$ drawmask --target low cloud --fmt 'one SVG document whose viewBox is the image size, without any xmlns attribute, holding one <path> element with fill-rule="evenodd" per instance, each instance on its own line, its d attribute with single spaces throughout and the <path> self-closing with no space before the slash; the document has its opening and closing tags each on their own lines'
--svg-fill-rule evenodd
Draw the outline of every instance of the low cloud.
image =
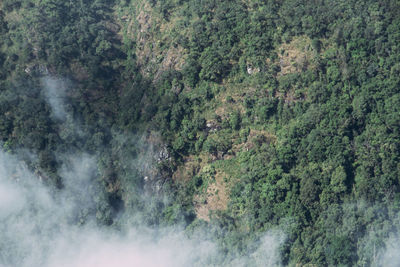
<svg viewBox="0 0 400 267">
<path fill-rule="evenodd" d="M 134 214 L 134 211 L 125 211 L 124 219 L 114 225 L 108 226 L 99 225 L 97 220 L 99 203 L 107 204 L 104 188 L 100 180 L 99 163 L 96 157 L 83 153 L 56 156 L 61 164 L 58 173 L 62 180 L 63 189 L 59 190 L 49 188 L 42 184 L 42 179 L 32 172 L 21 158 L 6 153 L 0 150 L 0 267 L 100 267 L 107 266 L 130 267 L 148 267 L 213 266 L 220 265 L 225 255 L 220 252 L 215 242 L 206 238 L 209 234 L 195 233 L 190 238 L 181 225 L 166 227 L 152 228 L 143 223 L 145 214 Z M 131 155 L 117 154 L 124 160 L 121 164 L 128 176 L 120 181 L 135 195 L 137 190 L 129 189 L 129 173 L 136 170 L 147 179 L 145 192 L 140 193 L 145 202 L 154 192 L 158 192 L 159 188 L 153 166 L 162 160 L 168 160 L 169 155 L 159 142 L 154 142 L 160 138 L 154 133 L 147 138 L 152 140 L 148 146 L 138 147 L 141 155 L 132 159 Z M 62 123 L 60 136 L 81 135 L 80 126 L 66 110 L 67 80 L 47 76 L 42 79 L 43 93 L 52 110 L 52 115 Z M 228 266 L 281 266 L 279 250 L 284 241 L 284 235 L 277 231 L 270 231 L 259 242 L 258 249 L 254 249 L 245 256 L 224 264 Z M 146 143 L 145 136 L 131 144 L 130 139 L 115 133 L 112 140 L 120 145 L 136 146 L 141 143 Z M 30 161 L 35 161 L 35 156 L 29 153 Z M 140 219 L 130 220 L 126 216 Z"/>
<path fill-rule="evenodd" d="M 66 80 L 49 76 L 46 76 L 41 79 L 43 87 L 43 91 L 46 99 L 51 107 L 53 116 L 58 119 L 63 121 L 67 119 L 67 112 L 65 108 L 67 89 L 67 84 Z"/>
<path fill-rule="evenodd" d="M 118 266 L 122 267 L 139 266 L 147 267 L 166 266 L 204 266 L 208 257 L 214 254 L 216 250 L 212 243 L 191 241 L 184 236 L 182 232 L 170 232 L 158 233 L 160 236 L 152 238 L 156 232 L 155 230 L 139 231 L 133 229 L 123 235 L 112 234 L 104 232 L 85 230 L 83 238 L 78 232 L 78 237 L 73 237 L 68 240 L 62 239 L 60 244 L 56 246 L 57 248 L 51 256 L 47 266 L 65 266 L 87 267 Z M 71 243 L 76 245 L 71 251 Z M 75 242 L 79 239 L 79 243 Z"/>
<path fill-rule="evenodd" d="M 271 231 L 264 235 L 264 236 L 261 240 L 261 244 L 253 254 L 251 254 L 251 257 L 254 261 L 256 266 L 282 266 L 280 251 L 279 249 L 283 244 L 286 238 L 284 234 L 280 231 L 276 230 L 277 231 Z"/>
<path fill-rule="evenodd" d="M 386 242 L 386 248 L 383 253 L 380 259 L 380 266 L 392 267 L 396 267 L 400 266 L 400 238 L 397 236 L 391 236 Z"/>
<path fill-rule="evenodd" d="M 92 267 L 115 266 L 123 267 L 140 266 L 144 267 L 163 266 L 212 266 L 215 259 L 221 256 L 215 243 L 201 238 L 189 238 L 181 227 L 166 227 L 158 229 L 150 228 L 143 225 L 120 227 L 117 231 L 112 227 L 98 226 L 94 219 L 87 218 L 84 224 L 79 223 L 79 216 L 86 210 L 94 209 L 96 202 L 92 199 L 101 192 L 96 192 L 96 159 L 84 154 L 66 157 L 65 162 L 60 172 L 66 187 L 60 192 L 53 192 L 42 184 L 37 176 L 31 173 L 25 165 L 15 157 L 0 151 L 0 266 L 34 267 L 39 266 L 49 267 L 56 266 Z M 259 266 L 265 263 L 270 266 L 276 266 L 280 265 L 278 248 L 283 241 L 282 237 L 275 233 L 269 233 L 262 239 L 258 250 L 249 256 L 249 260 Z M 245 262 L 239 259 L 229 264 L 231 266 L 245 266 Z"/>
</svg>

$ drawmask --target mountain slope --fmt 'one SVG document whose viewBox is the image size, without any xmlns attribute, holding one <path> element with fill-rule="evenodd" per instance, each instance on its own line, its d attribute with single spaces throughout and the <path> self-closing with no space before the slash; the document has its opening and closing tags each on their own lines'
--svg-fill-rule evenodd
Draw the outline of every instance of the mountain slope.
<svg viewBox="0 0 400 267">
<path fill-rule="evenodd" d="M 28 162 L 31 168 L 41 173 L 49 185 L 61 189 L 64 183 L 58 172 L 63 160 L 56 156 L 65 152 L 84 151 L 99 157 L 99 176 L 108 197 L 97 219 L 108 226 L 118 222 L 118 213 L 134 214 L 138 210 L 147 210 L 144 216 L 151 225 L 184 223 L 188 229 L 208 225 L 218 241 L 227 263 L 235 255 L 249 254 L 248 245 L 268 230 L 279 228 L 288 236 L 280 249 L 283 265 L 380 266 L 384 262 L 388 237 L 397 234 L 400 190 L 399 138 L 400 8 L 398 1 L 244 1 L 146 0 L 116 1 L 92 0 L 75 3 L 55 0 L 26 0 L 22 1 L 3 1 L 0 14 L 0 95 L 0 137 L 4 150 L 30 149 L 39 160 Z M 54 90 L 65 112 L 65 117 L 54 116 L 54 108 L 44 87 L 49 79 L 57 80 Z M 143 191 L 156 196 L 151 205 L 140 198 Z M 151 166 L 129 164 L 137 159 Z M 158 196 L 170 196 L 168 201 L 159 200 Z"/>
</svg>

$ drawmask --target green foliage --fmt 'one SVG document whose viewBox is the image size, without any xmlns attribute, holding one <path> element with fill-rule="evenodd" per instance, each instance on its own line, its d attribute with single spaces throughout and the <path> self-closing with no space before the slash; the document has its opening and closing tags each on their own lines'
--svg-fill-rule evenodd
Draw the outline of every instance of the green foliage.
<svg viewBox="0 0 400 267">
<path fill-rule="evenodd" d="M 99 157 L 99 175 L 106 197 L 99 200 L 95 216 L 100 224 L 111 225 L 121 210 L 132 214 L 140 209 L 149 225 L 184 223 L 190 228 L 200 224 L 195 218 L 194 197 L 218 171 L 224 172 L 229 194 L 228 209 L 218 213 L 208 225 L 215 225 L 216 236 L 228 258 L 246 251 L 245 243 L 287 220 L 293 220 L 282 254 L 284 264 L 330 266 L 366 266 L 376 264 L 375 249 L 383 249 L 385 238 L 399 226 L 389 227 L 399 213 L 400 185 L 400 99 L 398 90 L 400 85 L 400 10 L 398 1 L 258 1 L 196 1 L 149 1 L 149 6 L 138 0 L 116 1 L 4 0 L 0 5 L 0 138 L 2 149 L 12 152 L 24 148 L 38 155 L 38 161 L 28 163 L 46 178 L 47 184 L 63 188 L 58 173 L 60 164 L 56 154 L 80 150 Z M 167 203 L 155 198 L 146 204 L 140 195 L 146 187 L 141 169 L 131 164 L 148 150 L 136 137 L 156 130 L 160 135 L 158 142 L 167 145 L 169 158 L 158 163 L 159 180 L 171 200 Z M 68 77 L 73 84 L 66 97 L 68 117 L 65 121 L 55 120 L 39 79 L 48 74 Z M 200 167 L 193 168 L 193 176 L 188 182 L 170 178 L 195 158 L 200 166 L 213 166 L 199 174 Z M 308 39 L 303 50 L 291 44 Z M 281 51 L 282 47 L 290 47 L 291 51 Z M 371 228 L 376 235 L 370 238 Z"/>
<path fill-rule="evenodd" d="M 234 130 L 238 130 L 240 129 L 241 119 L 240 111 L 235 111 L 231 116 L 229 121 L 232 129 Z"/>
</svg>

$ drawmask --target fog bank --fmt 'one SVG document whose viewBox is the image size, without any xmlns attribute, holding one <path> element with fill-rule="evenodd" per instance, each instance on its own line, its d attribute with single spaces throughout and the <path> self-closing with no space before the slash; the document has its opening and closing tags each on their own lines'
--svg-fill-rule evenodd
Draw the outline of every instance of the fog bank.
<svg viewBox="0 0 400 267">
<path fill-rule="evenodd" d="M 118 231 L 112 227 L 99 226 L 91 215 L 95 209 L 96 200 L 101 192 L 97 190 L 97 176 L 96 159 L 85 154 L 66 156 L 60 172 L 65 186 L 61 191 L 53 191 L 43 185 L 38 177 L 31 173 L 25 164 L 16 157 L 0 151 L 0 266 L 10 266 L 31 267 L 42 266 L 47 267 L 60 266 L 89 267 L 118 266 L 122 267 L 141 266 L 145 267 L 160 266 L 211 266 L 214 259 L 220 256 L 215 243 L 199 238 L 189 238 L 180 227 L 167 227 L 156 229 L 149 228 L 144 225 L 132 226 L 120 226 Z M 228 265 L 233 266 L 246 266 L 247 259 L 259 266 L 266 263 L 270 266 L 279 265 L 279 257 L 278 248 L 283 241 L 276 233 L 269 233 L 262 241 L 259 249 L 245 260 L 238 259 Z"/>
</svg>

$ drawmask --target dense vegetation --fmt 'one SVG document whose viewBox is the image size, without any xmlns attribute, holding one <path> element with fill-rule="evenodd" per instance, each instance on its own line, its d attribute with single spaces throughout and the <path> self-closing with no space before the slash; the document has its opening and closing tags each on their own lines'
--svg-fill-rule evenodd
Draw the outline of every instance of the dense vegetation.
<svg viewBox="0 0 400 267">
<path fill-rule="evenodd" d="M 385 247 L 385 239 L 399 230 L 400 194 L 400 4 L 397 0 L 376 1 L 368 0 L 329 1 L 189 0 L 86 0 L 74 1 L 52 0 L 4 0 L 0 5 L 0 141 L 4 150 L 16 153 L 24 148 L 38 155 L 37 160 L 27 159 L 31 167 L 42 174 L 49 186 L 62 190 L 63 184 L 57 173 L 60 163 L 59 154 L 80 151 L 96 155 L 99 162 L 99 175 L 108 198 L 99 200 L 96 216 L 100 224 L 115 225 L 119 223 L 116 213 L 124 209 L 127 214 L 142 211 L 149 225 L 165 225 L 184 222 L 187 229 L 206 227 L 216 236 L 226 257 L 216 261 L 221 264 L 231 257 L 248 252 L 247 244 L 270 229 L 281 228 L 288 235 L 281 252 L 284 265 L 376 266 Z M 67 118 L 54 117 L 43 90 L 44 79 L 50 76 L 71 81 L 64 99 Z M 157 149 L 156 172 L 140 166 L 140 160 L 153 143 Z M 156 198 L 149 203 L 139 196 L 144 189 L 170 196 L 167 202 Z M 149 189 L 143 177 L 149 175 L 156 186 Z M 209 188 L 218 188 L 212 196 Z"/>
</svg>

